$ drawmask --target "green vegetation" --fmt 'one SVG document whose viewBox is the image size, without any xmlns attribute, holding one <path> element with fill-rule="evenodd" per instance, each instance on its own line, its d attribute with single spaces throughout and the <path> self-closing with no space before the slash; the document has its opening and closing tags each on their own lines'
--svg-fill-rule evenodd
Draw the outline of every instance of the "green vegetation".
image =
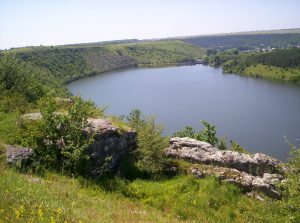
<svg viewBox="0 0 300 223">
<path fill-rule="evenodd" d="M 289 163 L 289 171 L 287 175 L 288 183 L 283 185 L 283 200 L 272 200 L 265 197 L 265 201 L 259 201 L 245 196 L 236 186 L 226 183 L 221 183 L 216 179 L 212 177 L 199 180 L 191 176 L 180 175 L 171 179 L 157 180 L 145 180 L 137 179 L 130 181 L 119 178 L 103 179 L 98 182 L 89 181 L 81 178 L 74 179 L 57 174 L 49 173 L 43 177 L 39 177 L 29 174 L 22 174 L 1 165 L 0 174 L 0 219 L 4 222 L 27 222 L 31 220 L 38 222 L 86 222 L 130 222 L 135 221 L 178 222 L 260 222 L 278 223 L 299 222 L 300 205 L 299 194 L 300 185 L 298 180 L 299 174 L 299 155 L 300 148 L 295 148 Z"/>
<path fill-rule="evenodd" d="M 205 128 L 201 131 L 197 133 L 191 126 L 187 126 L 182 130 L 174 133 L 173 136 L 176 137 L 187 137 L 207 142 L 214 146 L 219 147 L 222 149 L 226 149 L 226 144 L 223 139 L 219 140 L 216 135 L 216 127 L 206 121 L 202 120 L 201 122 L 204 126 Z"/>
<path fill-rule="evenodd" d="M 284 68 L 259 64 L 251 66 L 245 68 L 244 73 L 245 76 L 249 76 L 257 78 L 263 78 L 277 80 L 281 80 L 293 82 L 298 83 L 300 83 L 300 68 Z"/>
<path fill-rule="evenodd" d="M 154 65 L 185 62 L 202 54 L 202 49 L 198 49 L 179 41 L 134 43 L 99 46 L 89 46 L 84 49 L 77 46 L 36 48 L 19 52 L 15 51 L 17 60 L 8 52 L 0 56 L 0 184 L 0 222 L 145 222 L 266 222 L 295 223 L 300 221 L 300 198 L 299 194 L 300 148 L 294 146 L 286 173 L 287 182 L 280 185 L 283 196 L 282 200 L 273 200 L 264 196 L 262 202 L 246 196 L 237 186 L 221 182 L 212 177 L 199 179 L 189 176 L 179 168 L 178 172 L 171 173 L 167 171 L 169 167 L 174 167 L 180 161 L 164 158 L 163 149 L 167 146 L 168 138 L 161 135 L 163 127 L 156 125 L 154 118 L 146 118 L 136 109 L 127 118 L 127 123 L 119 118 L 111 117 L 112 122 L 120 127 L 120 131 L 124 131 L 130 127 L 137 129 L 137 150 L 123 159 L 117 172 L 104 175 L 99 179 L 89 179 L 84 172 L 84 164 L 88 158 L 85 153 L 87 145 L 92 142 L 93 137 L 82 134 L 82 128 L 87 127 L 87 117 L 98 117 L 103 115 L 103 110 L 97 108 L 91 103 L 76 97 L 71 97 L 61 83 L 86 75 L 115 68 L 112 61 L 123 61 L 122 66 L 131 64 Z M 36 154 L 31 165 L 15 169 L 4 164 L 2 143 L 17 144 L 34 148 Z M 174 135 L 186 136 L 206 141 L 226 150 L 226 142 L 216 137 L 216 127 L 203 120 L 204 130 L 197 132 L 189 126 Z M 42 111 L 43 119 L 33 122 L 20 119 L 20 115 L 30 111 Z M 235 51 L 227 53 L 230 58 L 227 62 L 243 57 Z M 233 150 L 245 152 L 237 143 L 232 142 Z M 69 96 L 70 100 L 56 98 Z M 287 70 L 291 66 L 298 67 L 289 62 Z M 211 58 L 219 53 L 212 52 Z M 219 60 L 223 61 L 223 57 L 219 55 Z M 64 63 L 69 63 L 65 68 Z"/>
<path fill-rule="evenodd" d="M 204 49 L 191 45 L 181 41 L 157 41 L 155 42 L 129 43 L 100 45 L 61 46 L 55 47 L 39 47 L 14 49 L 9 51 L 5 51 L 4 54 L 14 54 L 23 61 L 29 62 L 38 67 L 49 72 L 58 80 L 65 82 L 71 81 L 79 78 L 117 69 L 136 66 L 159 66 L 172 65 L 180 63 L 189 62 L 194 59 L 203 56 L 205 52 Z"/>
<path fill-rule="evenodd" d="M 87 119 L 94 115 L 96 108 L 90 101 L 84 101 L 78 97 L 73 97 L 71 102 L 68 104 L 63 112 L 58 113 L 58 109 L 56 101 L 52 98 L 47 98 L 40 101 L 39 104 L 40 109 L 43 119 L 34 121 L 28 120 L 23 120 L 17 135 L 15 136 L 18 141 L 18 144 L 24 145 L 34 149 L 36 155 L 35 160 L 31 167 L 36 171 L 45 169 L 72 174 L 84 173 L 85 167 L 85 161 L 89 159 L 88 155 L 86 153 L 87 148 L 93 141 L 93 135 L 91 134 L 87 135 L 81 130 L 89 128 Z"/>
<path fill-rule="evenodd" d="M 273 50 L 269 52 L 240 52 L 235 49 L 230 49 L 232 50 L 218 52 L 214 50 L 208 50 L 207 53 L 208 56 L 204 60 L 209 64 L 218 66 L 221 65 L 225 73 L 232 73 L 259 78 L 263 78 L 277 80 L 281 80 L 288 81 L 296 83 L 300 83 L 300 48 L 291 48 L 289 49 L 279 49 Z"/>
<path fill-rule="evenodd" d="M 18 129 L 17 121 L 19 116 L 19 113 L 15 112 L 11 113 L 0 112 L 0 143 L 1 145 L 1 141 L 5 143 L 12 144 L 15 142 L 15 133 Z"/>
<path fill-rule="evenodd" d="M 232 140 L 230 140 L 231 148 L 231 150 L 236 152 L 248 154 L 250 153 L 243 147 L 236 142 Z"/>
<path fill-rule="evenodd" d="M 139 200 L 143 203 L 156 208 L 172 216 L 178 216 L 178 219 L 185 221 L 210 222 L 242 222 L 245 218 L 243 209 L 249 210 L 251 206 L 254 202 L 249 200 L 234 186 L 227 184 L 220 184 L 219 181 L 214 178 L 208 178 L 201 180 L 196 179 L 191 176 L 180 176 L 170 180 L 153 182 L 137 180 L 129 184 L 128 188 L 129 192 L 129 195 Z"/>
<path fill-rule="evenodd" d="M 136 165 L 139 171 L 144 172 L 148 174 L 159 174 L 163 171 L 166 164 L 166 160 L 164 157 L 164 150 L 168 145 L 168 139 L 161 135 L 163 130 L 162 126 L 155 125 L 155 119 L 151 117 L 147 118 L 144 118 L 139 110 L 133 110 L 127 118 L 129 122 L 129 125 L 137 130 L 137 149 L 135 152 L 135 159 Z"/>
<path fill-rule="evenodd" d="M 127 198 L 119 193 L 115 192 L 109 192 L 97 186 L 85 186 L 85 182 L 78 179 L 74 179 L 55 174 L 47 174 L 43 179 L 32 175 L 22 174 L 18 173 L 11 169 L 1 167 L 0 172 L 0 222 L 39 222 L 43 223 L 56 222 L 115 222 L 119 223 L 128 222 L 179 222 L 175 217 L 167 215 L 138 201 Z"/>
<path fill-rule="evenodd" d="M 108 46 L 109 49 L 121 55 L 125 55 L 135 59 L 138 65 L 145 66 L 159 66 L 176 64 L 181 63 L 189 62 L 193 59 L 201 57 L 205 53 L 204 49 L 199 48 L 192 45 L 187 44 L 181 41 L 163 41 L 159 42 L 146 42 L 135 44 L 130 44 L 114 45 Z"/>
<path fill-rule="evenodd" d="M 246 50 L 258 48 L 274 47 L 276 48 L 281 47 L 283 48 L 291 46 L 297 46 L 300 41 L 300 35 L 299 29 L 294 33 L 263 33 L 265 34 L 259 33 L 253 34 L 249 33 L 245 34 L 236 34 L 203 36 L 184 38 L 182 40 L 188 43 L 194 44 L 201 47 L 207 48 L 211 48 L 215 49 L 224 50 L 235 48 L 242 50 Z"/>
</svg>

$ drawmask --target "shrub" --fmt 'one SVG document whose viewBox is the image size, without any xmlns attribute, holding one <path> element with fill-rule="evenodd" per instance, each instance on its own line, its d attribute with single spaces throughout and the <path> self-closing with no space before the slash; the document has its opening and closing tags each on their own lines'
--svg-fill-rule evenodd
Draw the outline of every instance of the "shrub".
<svg viewBox="0 0 300 223">
<path fill-rule="evenodd" d="M 168 145 L 168 139 L 162 136 L 161 134 L 163 130 L 162 126 L 156 125 L 154 117 L 145 118 L 139 110 L 133 110 L 127 118 L 129 125 L 137 130 L 137 149 L 135 152 L 136 164 L 139 170 L 143 171 L 149 174 L 158 174 L 162 172 L 166 163 L 166 160 L 164 156 L 164 150 Z"/>
<path fill-rule="evenodd" d="M 82 100 L 80 97 L 74 97 L 72 103 L 68 106 L 64 112 L 58 113 L 56 104 L 54 99 L 49 98 L 46 104 L 45 101 L 40 103 L 42 116 L 42 119 L 34 122 L 25 120 L 25 123 L 21 131 L 26 133 L 20 135 L 21 139 L 21 144 L 25 144 L 33 148 L 36 154 L 36 158 L 34 167 L 38 169 L 41 167 L 49 169 L 56 169 L 56 170 L 74 174 L 82 173 L 83 169 L 82 167 L 87 159 L 89 158 L 86 153 L 86 150 L 93 140 L 93 135 L 84 133 L 86 132 L 82 130 L 88 128 L 87 118 L 91 115 L 91 104 Z"/>
<path fill-rule="evenodd" d="M 205 128 L 201 131 L 197 133 L 196 132 L 191 126 L 187 126 L 182 130 L 174 133 L 173 136 L 176 137 L 186 137 L 193 138 L 198 140 L 207 142 L 214 146 L 219 146 L 219 141 L 217 137 L 216 136 L 216 130 L 215 126 L 206 121 L 202 120 L 201 122 L 204 126 Z M 224 141 L 220 142 L 222 143 L 221 147 L 224 148 Z"/>
<path fill-rule="evenodd" d="M 175 137 L 183 137 L 196 138 L 196 131 L 190 126 L 186 126 L 183 130 L 176 132 L 172 135 Z"/>
<path fill-rule="evenodd" d="M 46 89 L 40 81 L 36 80 L 36 77 L 39 76 L 37 71 L 32 67 L 18 60 L 12 55 L 8 54 L 0 57 L 0 89 L 3 94 L 15 94 L 17 93 L 24 96 L 30 102 L 34 101 L 46 94 Z"/>
<path fill-rule="evenodd" d="M 230 140 L 231 148 L 231 150 L 237 152 L 242 153 L 249 154 L 249 153 L 246 149 L 241 146 L 236 142 L 232 140 Z"/>
<path fill-rule="evenodd" d="M 299 182 L 300 176 L 300 147 L 296 147 L 296 145 L 290 143 L 291 151 L 289 160 L 287 166 L 288 166 L 286 174 L 286 178 L 287 180 L 283 185 L 283 198 L 281 202 L 281 207 L 286 216 L 287 221 L 285 222 L 300 222 L 300 180 Z"/>
<path fill-rule="evenodd" d="M 0 112 L 4 112 L 7 113 L 16 111 L 22 113 L 24 113 L 29 110 L 30 106 L 30 105 L 24 95 L 16 93 L 12 93 L 6 95 L 0 96 Z"/>
</svg>

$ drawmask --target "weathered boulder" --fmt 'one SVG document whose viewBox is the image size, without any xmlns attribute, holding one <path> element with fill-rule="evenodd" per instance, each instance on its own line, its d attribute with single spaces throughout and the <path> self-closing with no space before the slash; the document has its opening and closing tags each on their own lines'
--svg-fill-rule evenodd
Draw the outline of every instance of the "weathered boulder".
<svg viewBox="0 0 300 223">
<path fill-rule="evenodd" d="M 130 129 L 121 132 L 118 127 L 114 126 L 109 120 L 105 119 L 94 119 L 88 119 L 88 124 L 89 122 L 91 128 L 87 130 L 89 134 L 93 133 L 95 140 L 93 144 L 88 148 L 88 153 L 90 156 L 88 171 L 95 176 L 99 176 L 104 170 L 104 166 L 110 170 L 113 170 L 118 164 L 121 158 L 126 154 L 132 151 L 136 148 L 136 130 Z"/>
<path fill-rule="evenodd" d="M 192 162 L 197 163 L 212 164 L 220 166 L 228 167 L 232 168 L 252 174 L 252 175 L 263 176 L 264 173 L 276 173 L 281 162 L 275 159 L 264 154 L 258 153 L 252 155 L 248 154 L 241 153 L 228 150 L 219 150 L 218 148 L 214 147 L 208 143 L 189 138 L 183 138 L 175 137 L 170 139 L 170 146 L 166 149 L 165 154 L 170 157 L 180 158 Z"/>
<path fill-rule="evenodd" d="M 42 114 L 40 112 L 36 112 L 34 113 L 30 113 L 22 115 L 21 118 L 29 120 L 34 120 L 32 121 L 37 120 L 38 120 L 42 118 Z"/>
<path fill-rule="evenodd" d="M 188 171 L 199 178 L 204 178 L 202 177 L 213 175 L 222 181 L 232 183 L 239 186 L 247 191 L 257 191 L 262 192 L 267 195 L 273 198 L 277 199 L 281 197 L 280 193 L 276 190 L 276 184 L 282 181 L 283 177 L 278 174 L 269 174 L 267 173 L 262 176 L 264 177 L 250 175 L 248 173 L 231 168 L 221 167 L 213 167 L 209 165 L 196 165 L 192 167 Z"/>
<path fill-rule="evenodd" d="M 5 146 L 6 152 L 6 161 L 8 164 L 15 165 L 21 165 L 28 164 L 35 154 L 33 150 L 33 149 L 25 147 L 17 146 L 7 145 Z"/>
<path fill-rule="evenodd" d="M 259 191 L 273 198 L 280 198 L 280 194 L 276 189 L 276 184 L 281 182 L 284 178 L 278 172 L 282 165 L 281 162 L 264 154 L 258 153 L 252 155 L 226 150 L 220 150 L 208 143 L 189 138 L 182 138 L 176 137 L 170 139 L 170 146 L 165 151 L 165 155 L 171 157 L 185 160 L 191 162 L 188 172 L 193 174 L 199 178 L 202 178 L 206 176 L 213 175 L 222 181 L 229 182 L 238 185 L 246 191 Z"/>
</svg>

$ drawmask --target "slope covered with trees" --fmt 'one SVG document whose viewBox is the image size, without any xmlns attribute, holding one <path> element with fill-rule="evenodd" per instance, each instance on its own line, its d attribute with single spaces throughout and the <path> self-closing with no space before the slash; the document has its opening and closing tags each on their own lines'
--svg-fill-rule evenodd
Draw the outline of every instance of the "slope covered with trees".
<svg viewBox="0 0 300 223">
<path fill-rule="evenodd" d="M 15 54 L 17 58 L 34 65 L 47 71 L 60 80 L 67 82 L 83 77 L 117 69 L 136 66 L 159 66 L 172 65 L 180 63 L 189 62 L 194 59 L 200 57 L 206 53 L 204 49 L 191 45 L 181 41 L 162 41 L 158 42 L 129 43 L 123 44 L 111 44 L 96 46 L 90 45 L 47 47 L 40 47 L 13 49 L 4 53 L 7 54 Z"/>
<path fill-rule="evenodd" d="M 222 66 L 224 73 L 232 73 L 249 76 L 256 77 L 271 79 L 288 81 L 298 83 L 300 83 L 300 48 L 290 48 L 288 49 L 276 49 L 269 52 L 240 52 L 237 50 L 231 50 L 218 52 L 216 51 L 208 51 L 211 53 L 204 59 L 208 63 L 217 66 Z"/>
<path fill-rule="evenodd" d="M 240 50 L 246 50 L 258 48 L 274 47 L 277 48 L 285 48 L 289 46 L 295 46 L 300 45 L 300 32 L 296 33 L 281 33 L 279 34 L 275 33 L 263 34 L 259 33 L 255 34 L 238 34 L 226 35 L 204 36 L 192 37 L 184 38 L 183 41 L 192 44 L 202 47 L 206 48 L 210 48 L 224 50 L 229 49 L 236 48 Z"/>
</svg>

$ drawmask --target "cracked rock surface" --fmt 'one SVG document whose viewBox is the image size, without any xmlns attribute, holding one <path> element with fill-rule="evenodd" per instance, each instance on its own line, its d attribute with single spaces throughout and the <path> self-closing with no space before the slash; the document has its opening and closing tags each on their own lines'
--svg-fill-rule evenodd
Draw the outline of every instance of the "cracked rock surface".
<svg viewBox="0 0 300 223">
<path fill-rule="evenodd" d="M 210 175 L 214 175 L 220 180 L 236 184 L 248 191 L 255 190 L 260 191 L 273 198 L 279 198 L 280 194 L 276 189 L 276 184 L 282 181 L 283 177 L 279 173 L 279 167 L 282 163 L 280 161 L 261 153 L 257 153 L 252 155 L 226 150 L 220 150 L 208 143 L 189 138 L 174 137 L 170 139 L 170 146 L 165 151 L 166 156 L 185 160 L 195 164 L 205 164 L 203 165 L 196 165 L 188 171 L 200 178 Z"/>
</svg>

